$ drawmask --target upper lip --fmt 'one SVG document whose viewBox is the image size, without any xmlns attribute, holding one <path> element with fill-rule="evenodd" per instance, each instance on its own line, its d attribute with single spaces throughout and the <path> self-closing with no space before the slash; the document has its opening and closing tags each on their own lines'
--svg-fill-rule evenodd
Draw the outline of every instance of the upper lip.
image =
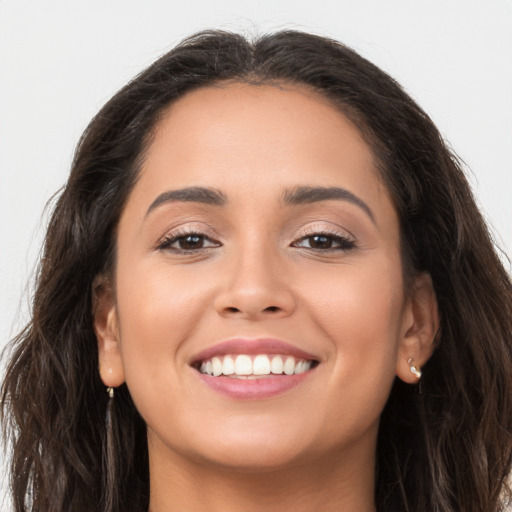
<svg viewBox="0 0 512 512">
<path fill-rule="evenodd" d="M 317 361 L 318 357 L 302 350 L 291 344 L 278 339 L 270 338 L 260 338 L 256 339 L 240 338 L 223 341 L 214 345 L 194 355 L 192 359 L 192 364 L 198 363 L 216 356 L 221 356 L 231 354 L 245 354 L 249 355 L 262 354 L 277 354 L 293 356 L 298 359 L 312 360 Z"/>
</svg>

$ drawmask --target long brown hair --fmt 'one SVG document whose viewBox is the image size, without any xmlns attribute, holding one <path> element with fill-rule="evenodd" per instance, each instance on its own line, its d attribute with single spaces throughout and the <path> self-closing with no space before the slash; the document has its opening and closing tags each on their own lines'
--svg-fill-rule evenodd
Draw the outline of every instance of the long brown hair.
<svg viewBox="0 0 512 512">
<path fill-rule="evenodd" d="M 33 302 L 31 322 L 11 343 L 9 364 L 1 395 L 4 427 L 12 444 L 11 483 L 16 512 L 145 511 L 148 505 L 149 481 L 145 427 L 124 385 L 119 389 L 111 407 L 111 434 L 107 433 L 106 420 L 108 397 L 98 375 L 97 345 L 92 326 L 92 283 L 97 274 L 111 271 L 115 263 L 116 228 L 125 201 L 137 178 L 152 131 L 164 107 L 192 89 L 229 80 L 256 84 L 287 82 L 308 86 L 332 101 L 360 129 L 379 161 L 381 174 L 393 198 L 401 223 L 403 264 L 406 275 L 427 271 L 432 277 L 442 320 L 435 352 L 425 367 L 420 391 L 397 380 L 382 415 L 378 443 L 375 497 L 379 512 L 496 512 L 502 510 L 511 493 L 506 481 L 512 465 L 512 284 L 498 256 L 457 159 L 448 149 L 431 120 L 391 77 L 339 42 L 301 32 L 287 31 L 266 35 L 252 41 L 231 33 L 212 31 L 193 36 L 162 57 L 121 90 L 97 114 L 80 140 L 68 181 L 56 205 L 48 229 Z"/>
</svg>

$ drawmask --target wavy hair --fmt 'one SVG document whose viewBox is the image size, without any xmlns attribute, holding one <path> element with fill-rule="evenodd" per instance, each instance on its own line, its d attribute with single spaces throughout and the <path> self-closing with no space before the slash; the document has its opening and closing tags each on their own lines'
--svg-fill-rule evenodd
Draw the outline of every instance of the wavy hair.
<svg viewBox="0 0 512 512">
<path fill-rule="evenodd" d="M 424 368 L 421 393 L 397 379 L 381 418 L 378 441 L 375 498 L 379 512 L 501 512 L 512 495 L 507 480 L 512 465 L 512 286 L 456 156 L 451 152 L 430 119 L 391 77 L 347 47 L 330 39 L 295 31 L 278 32 L 250 40 L 231 32 L 207 31 L 188 38 L 149 67 L 116 94 L 93 119 L 78 144 L 68 182 L 59 197 L 49 223 L 28 326 L 11 342 L 9 361 L 1 396 L 3 426 L 12 448 L 11 485 L 15 511 L 76 512 L 145 512 L 149 499 L 149 474 L 145 425 L 123 385 L 110 405 L 98 371 L 97 345 L 92 322 L 92 282 L 98 274 L 111 271 L 115 263 L 116 228 L 124 205 L 135 183 L 154 127 L 166 106 L 193 89 L 229 81 L 257 84 L 290 83 L 308 87 L 328 99 L 358 127 L 378 159 L 380 173 L 390 192 L 400 220 L 404 273 L 408 276 L 427 271 L 432 277 L 441 317 L 435 352 Z M 105 419 L 110 406 L 111 432 L 109 436 Z"/>
</svg>

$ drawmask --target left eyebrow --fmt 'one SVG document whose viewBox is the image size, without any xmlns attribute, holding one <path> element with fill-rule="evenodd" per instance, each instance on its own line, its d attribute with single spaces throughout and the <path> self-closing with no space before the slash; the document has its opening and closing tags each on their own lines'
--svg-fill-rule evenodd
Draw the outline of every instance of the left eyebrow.
<svg viewBox="0 0 512 512">
<path fill-rule="evenodd" d="M 165 191 L 156 198 L 149 207 L 145 215 L 146 218 L 154 209 L 164 204 L 172 202 L 194 202 L 217 206 L 223 206 L 227 201 L 225 195 L 220 191 L 212 188 L 202 187 L 189 187 L 180 189 Z"/>
<path fill-rule="evenodd" d="M 360 198 L 351 192 L 343 188 L 335 187 L 316 187 L 304 186 L 285 191 L 283 195 L 283 200 L 286 205 L 298 205 L 330 200 L 337 200 L 346 201 L 355 205 L 362 209 L 372 221 L 375 225 L 375 217 L 369 206 Z"/>
</svg>

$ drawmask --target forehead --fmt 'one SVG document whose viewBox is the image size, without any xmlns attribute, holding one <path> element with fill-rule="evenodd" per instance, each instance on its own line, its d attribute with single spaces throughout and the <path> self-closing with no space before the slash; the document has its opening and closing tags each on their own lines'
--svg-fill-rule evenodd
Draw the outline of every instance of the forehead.
<svg viewBox="0 0 512 512">
<path fill-rule="evenodd" d="M 262 200 L 275 197 L 279 191 L 305 185 L 325 187 L 341 186 L 364 198 L 378 208 L 380 203 L 387 209 L 391 206 L 387 191 L 380 178 L 373 152 L 356 127 L 327 99 L 305 87 L 286 84 L 278 86 L 229 83 L 197 89 L 183 96 L 164 111 L 156 127 L 142 166 L 140 178 L 128 203 L 138 200 L 141 208 L 147 208 L 151 201 L 165 190 L 196 186 L 220 189 L 235 200 L 244 201 L 257 194 Z"/>
<path fill-rule="evenodd" d="M 167 109 L 156 127 L 154 143 L 164 138 L 167 145 L 172 139 L 185 138 L 192 143 L 199 141 L 195 136 L 201 137 L 201 143 L 219 147 L 231 146 L 242 151 L 248 148 L 253 149 L 259 143 L 265 143 L 267 150 L 285 149 L 286 145 L 304 139 L 317 144 L 323 140 L 326 145 L 334 141 L 337 146 L 344 140 L 351 146 L 352 151 L 374 158 L 358 129 L 326 98 L 308 88 L 288 84 L 274 85 L 252 85 L 240 83 L 228 83 L 198 89 L 190 92 L 175 102 Z"/>
<path fill-rule="evenodd" d="M 363 167 L 374 172 L 376 168 L 374 155 L 357 128 L 324 97 L 306 88 L 289 85 L 277 86 L 264 85 L 260 86 L 234 83 L 194 90 L 171 105 L 164 113 L 155 129 L 152 142 L 147 153 L 143 170 L 173 166 L 173 162 L 185 162 L 190 166 L 203 166 L 205 161 L 209 161 L 207 174 L 213 176 L 214 158 L 222 155 L 224 170 L 233 162 L 239 171 L 251 166 L 259 169 L 261 173 L 269 174 L 289 168 L 287 163 L 301 158 L 305 166 L 314 159 L 316 170 L 332 168 L 334 158 L 338 167 Z M 178 179 L 180 175 L 179 169 L 173 168 L 174 177 Z"/>
</svg>

